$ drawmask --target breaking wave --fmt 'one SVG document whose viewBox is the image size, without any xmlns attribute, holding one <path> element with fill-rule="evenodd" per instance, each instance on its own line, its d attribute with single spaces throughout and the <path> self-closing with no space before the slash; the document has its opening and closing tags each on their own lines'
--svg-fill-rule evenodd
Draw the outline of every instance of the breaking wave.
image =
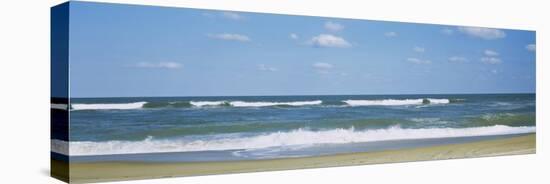
<svg viewBox="0 0 550 184">
<path fill-rule="evenodd" d="M 129 103 L 109 104 L 71 104 L 71 109 L 74 110 L 120 110 L 135 109 L 139 109 L 143 107 L 143 105 L 147 103 L 148 102 L 134 102 L 133 103 Z"/>
<path fill-rule="evenodd" d="M 348 100 L 342 101 L 345 103 L 350 106 L 393 106 L 412 105 L 435 104 L 447 104 L 451 102 L 451 100 L 447 99 L 438 99 L 428 98 L 424 99 L 420 98 L 422 99 L 394 99 L 372 100 Z"/>
<path fill-rule="evenodd" d="M 235 101 L 209 101 L 169 102 L 141 102 L 110 104 L 71 104 L 71 110 L 126 110 L 130 109 L 153 108 L 175 108 L 198 107 L 224 107 L 222 106 L 231 107 L 259 107 L 282 106 L 289 106 L 294 107 L 301 106 L 320 105 L 324 102 L 320 100 L 316 100 L 312 101 L 304 101 L 282 102 L 257 102 Z"/>
<path fill-rule="evenodd" d="M 112 141 L 94 142 L 90 141 L 74 142 L 70 142 L 69 150 L 71 155 L 95 155 L 118 154 L 144 153 L 165 152 L 179 152 L 200 151 L 223 150 L 251 149 L 275 147 L 279 147 L 303 145 L 328 144 L 336 144 L 398 140 L 436 138 L 500 135 L 531 133 L 536 131 L 536 127 L 530 126 L 513 127 L 504 125 L 495 125 L 493 126 L 462 128 L 436 128 L 406 129 L 399 126 L 394 126 L 382 129 L 356 130 L 353 128 L 341 128 L 319 131 L 313 131 L 300 128 L 285 132 L 276 132 L 259 134 L 252 136 L 237 136 L 233 135 L 219 136 L 215 136 L 198 139 L 181 138 L 173 139 L 155 139 L 151 136 L 144 140 L 140 141 Z M 52 140 L 52 147 L 53 151 L 66 154 L 66 149 L 56 147 L 55 145 L 66 145 L 66 141 Z"/>
<path fill-rule="evenodd" d="M 305 101 L 285 102 L 252 102 L 236 101 L 230 102 L 231 106 L 236 107 L 257 107 L 276 106 L 302 106 L 315 105 L 319 105 L 323 103 L 321 100 L 316 100 L 314 101 Z"/>
<path fill-rule="evenodd" d="M 385 99 L 363 100 L 353 100 L 331 101 L 314 100 L 308 101 L 295 101 L 281 102 L 259 101 L 232 101 L 228 100 L 210 101 L 185 101 L 163 102 L 148 102 L 144 101 L 140 102 L 122 103 L 99 103 L 93 104 L 79 103 L 71 105 L 71 110 L 117 110 L 140 109 L 144 108 L 148 109 L 159 108 L 178 108 L 201 107 L 289 107 L 312 106 L 390 106 L 424 105 L 441 104 L 445 104 L 462 102 L 464 100 L 458 99 L 446 99 L 424 98 L 417 99 Z"/>
</svg>

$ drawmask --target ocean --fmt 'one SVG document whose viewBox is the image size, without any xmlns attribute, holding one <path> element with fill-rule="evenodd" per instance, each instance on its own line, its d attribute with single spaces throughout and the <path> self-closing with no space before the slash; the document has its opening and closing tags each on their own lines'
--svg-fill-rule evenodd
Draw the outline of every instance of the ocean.
<svg viewBox="0 0 550 184">
<path fill-rule="evenodd" d="M 535 94 L 459 94 L 455 95 L 341 95 L 319 96 L 239 96 L 217 97 L 139 97 L 117 98 L 70 98 L 70 151 L 71 160 L 76 162 L 101 161 L 156 161 L 177 162 L 239 160 L 299 157 L 403 148 L 467 142 L 532 133 L 536 131 L 536 115 Z"/>
</svg>

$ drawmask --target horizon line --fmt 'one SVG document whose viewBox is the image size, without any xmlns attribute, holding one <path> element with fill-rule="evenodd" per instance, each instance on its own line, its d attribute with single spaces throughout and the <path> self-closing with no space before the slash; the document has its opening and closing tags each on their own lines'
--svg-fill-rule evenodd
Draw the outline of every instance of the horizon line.
<svg viewBox="0 0 550 184">
<path fill-rule="evenodd" d="M 86 97 L 70 97 L 70 94 L 68 98 L 156 98 L 185 97 L 266 97 L 289 96 L 371 96 L 394 95 L 488 95 L 511 94 L 536 94 L 536 92 L 498 92 L 496 93 L 407 93 L 399 94 L 395 93 L 379 94 L 309 94 L 295 95 L 297 94 L 291 95 L 215 95 L 193 96 L 179 96 L 175 95 L 155 96 L 108 96 Z M 51 96 L 50 98 L 65 98 L 63 97 L 55 97 Z"/>
</svg>

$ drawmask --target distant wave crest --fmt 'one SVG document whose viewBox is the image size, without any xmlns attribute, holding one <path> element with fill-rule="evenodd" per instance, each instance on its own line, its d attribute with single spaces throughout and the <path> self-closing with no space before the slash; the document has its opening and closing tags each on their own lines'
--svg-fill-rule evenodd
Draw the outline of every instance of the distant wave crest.
<svg viewBox="0 0 550 184">
<path fill-rule="evenodd" d="M 134 102 L 132 103 L 128 103 L 108 104 L 71 104 L 71 109 L 74 110 L 120 110 L 135 109 L 139 109 L 143 107 L 143 105 L 147 103 L 148 102 Z"/>
<path fill-rule="evenodd" d="M 451 102 L 451 100 L 447 99 L 441 99 L 427 98 L 423 99 L 421 98 L 419 99 L 393 99 L 371 100 L 348 100 L 342 101 L 345 103 L 350 106 L 393 106 L 412 105 L 435 104 L 447 104 Z"/>
<path fill-rule="evenodd" d="M 459 137 L 476 136 L 501 135 L 531 133 L 536 131 L 536 127 L 530 126 L 513 127 L 504 125 L 496 125 L 492 126 L 463 128 L 437 128 L 407 129 L 396 126 L 383 129 L 357 130 L 353 128 L 341 128 L 319 131 L 314 131 L 303 129 L 297 129 L 285 132 L 274 132 L 245 137 L 235 136 L 229 136 L 213 137 L 202 139 L 155 139 L 151 137 L 141 141 L 115 141 L 93 142 L 89 141 L 77 142 L 70 142 L 69 150 L 71 155 L 94 155 L 117 154 L 143 153 L 160 152 L 179 152 L 221 150 L 252 149 L 274 147 L 305 145 L 351 143 L 414 139 Z M 54 140 L 52 143 L 52 150 L 63 153 L 63 148 L 56 149 L 53 145 L 64 145 L 64 141 Z"/>
<path fill-rule="evenodd" d="M 230 102 L 231 106 L 238 107 L 257 107 L 276 106 L 300 106 L 315 105 L 319 105 L 323 103 L 321 100 L 316 100 L 314 101 L 305 101 L 285 102 L 254 102 L 236 101 Z"/>
<path fill-rule="evenodd" d="M 197 107 L 221 107 L 225 106 L 230 107 L 258 107 L 281 106 L 300 106 L 319 105 L 324 102 L 320 100 L 315 100 L 313 101 L 303 101 L 281 102 L 263 102 L 265 101 L 257 102 L 235 101 L 200 101 L 178 102 L 141 102 L 110 104 L 71 104 L 71 110 L 127 110 L 131 109 L 152 108 L 174 108 Z"/>
<path fill-rule="evenodd" d="M 141 101 L 143 102 L 120 103 L 101 103 L 93 104 L 79 103 L 71 105 L 71 110 L 119 110 L 140 109 L 145 108 L 149 109 L 156 108 L 178 108 L 201 107 L 277 107 L 292 107 L 309 106 L 324 105 L 328 106 L 341 104 L 341 106 L 393 106 L 416 105 L 445 104 L 457 102 L 456 100 L 450 99 L 421 98 L 417 99 L 384 99 L 362 100 L 353 100 L 333 101 L 325 102 L 321 100 L 299 101 L 278 102 L 262 101 L 231 101 L 227 100 L 211 101 L 187 101 L 165 102 L 149 102 Z"/>
<path fill-rule="evenodd" d="M 194 106 L 198 107 L 211 106 L 221 106 L 242 107 L 258 107 L 279 106 L 301 106 L 314 105 L 318 105 L 322 104 L 322 100 L 316 100 L 314 101 L 304 101 L 282 102 L 273 102 L 261 101 L 257 102 L 235 101 L 191 101 L 190 103 Z"/>
<path fill-rule="evenodd" d="M 225 106 L 229 105 L 229 103 L 225 101 L 191 101 L 190 104 L 197 107 L 210 106 Z"/>
</svg>

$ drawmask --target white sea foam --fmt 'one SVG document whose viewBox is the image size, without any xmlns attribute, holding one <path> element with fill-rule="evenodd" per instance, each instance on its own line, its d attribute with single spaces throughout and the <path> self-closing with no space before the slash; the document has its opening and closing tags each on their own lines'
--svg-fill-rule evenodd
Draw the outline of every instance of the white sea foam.
<svg viewBox="0 0 550 184">
<path fill-rule="evenodd" d="M 413 105 L 422 105 L 425 99 L 385 99 L 381 100 L 344 100 L 343 102 L 351 106 L 392 106 Z M 429 104 L 445 104 L 450 103 L 450 99 L 438 99 L 428 98 Z"/>
<path fill-rule="evenodd" d="M 305 101 L 283 102 L 256 102 L 234 101 L 189 101 L 190 104 L 196 107 L 223 106 L 228 105 L 234 107 L 263 107 L 283 105 L 294 106 L 321 105 L 323 101 L 319 100 L 315 100 L 313 101 Z M 90 104 L 71 104 L 72 110 L 115 110 L 138 109 L 142 108 L 148 102 L 134 102 L 132 103 L 118 103 Z M 60 106 L 55 106 L 52 103 L 52 108 L 63 108 Z M 174 101 L 169 104 L 175 103 Z"/>
<path fill-rule="evenodd" d="M 190 104 L 194 106 L 200 107 L 207 106 L 218 106 L 223 105 L 227 102 L 225 101 L 191 101 Z"/>
<path fill-rule="evenodd" d="M 68 105 L 66 104 L 58 104 L 52 103 L 51 105 L 51 109 L 67 110 L 68 109 Z"/>
<path fill-rule="evenodd" d="M 72 110 L 120 110 L 135 109 L 139 109 L 143 107 L 143 105 L 147 103 L 148 102 L 135 102 L 131 103 L 115 103 L 95 104 L 71 104 Z"/>
<path fill-rule="evenodd" d="M 191 101 L 190 103 L 194 106 L 198 107 L 211 106 L 216 106 L 229 105 L 233 107 L 261 107 L 276 106 L 281 105 L 296 106 L 317 105 L 322 104 L 322 100 L 317 100 L 313 101 L 306 101 L 284 102 L 269 102 L 261 101 L 257 102 L 235 101 Z"/>
<path fill-rule="evenodd" d="M 314 131 L 302 129 L 298 129 L 287 132 L 277 132 L 245 137 L 227 136 L 212 137 L 204 139 L 188 139 L 184 138 L 178 139 L 154 139 L 150 137 L 141 141 L 127 141 L 81 142 L 70 142 L 70 155 L 94 155 L 117 154 L 142 153 L 163 152 L 180 152 L 197 151 L 218 150 L 251 149 L 286 146 L 351 143 L 415 139 L 460 137 L 517 134 L 535 132 L 537 128 L 533 126 L 513 127 L 502 125 L 496 125 L 495 126 L 464 128 L 436 128 L 414 129 L 404 129 L 397 126 L 384 129 L 364 130 L 359 131 L 352 128 L 346 129 L 336 129 L 321 131 Z M 58 145 L 64 145 L 60 143 Z"/>
<path fill-rule="evenodd" d="M 305 101 L 285 102 L 250 102 L 238 101 L 234 101 L 230 102 L 231 106 L 238 107 L 257 107 L 276 106 L 280 105 L 297 106 L 317 105 L 323 104 L 321 100 L 316 100 L 314 101 Z"/>
<path fill-rule="evenodd" d="M 438 99 L 428 98 L 428 99 L 431 105 L 432 104 L 446 104 L 450 103 L 450 100 L 448 99 Z"/>
<path fill-rule="evenodd" d="M 62 154 L 67 155 L 69 155 L 69 146 L 68 142 L 56 139 L 51 139 L 50 143 L 51 145 L 51 151 Z"/>
</svg>

